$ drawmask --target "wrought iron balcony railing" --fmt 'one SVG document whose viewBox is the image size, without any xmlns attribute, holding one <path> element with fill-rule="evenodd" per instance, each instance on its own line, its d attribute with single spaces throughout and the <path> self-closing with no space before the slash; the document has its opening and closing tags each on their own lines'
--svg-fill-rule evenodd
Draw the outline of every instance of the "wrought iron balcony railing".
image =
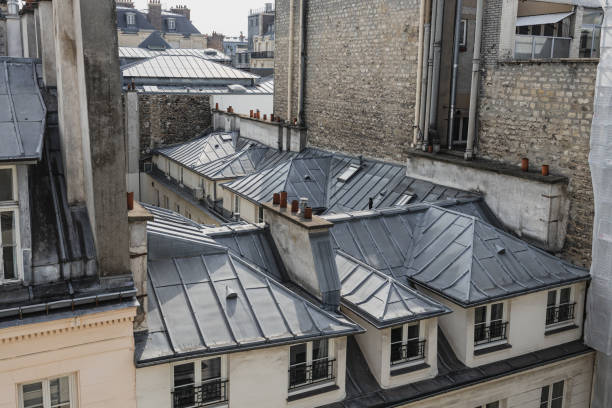
<svg viewBox="0 0 612 408">
<path fill-rule="evenodd" d="M 508 322 L 493 322 L 489 325 L 481 324 L 476 325 L 474 329 L 474 343 L 476 346 L 495 342 L 500 341 L 507 340 L 507 332 Z"/>
<path fill-rule="evenodd" d="M 409 341 L 406 343 L 397 343 L 391 345 L 391 365 L 395 365 L 407 362 L 424 359 L 425 355 L 425 348 L 426 340 L 419 341 L 415 340 L 413 341 Z"/>
<path fill-rule="evenodd" d="M 274 51 L 261 51 L 257 52 L 251 52 L 250 57 L 252 58 L 250 59 L 267 58 L 274 58 Z"/>
<path fill-rule="evenodd" d="M 173 408 L 196 408 L 209 406 L 213 404 L 223 403 L 228 401 L 227 396 L 227 388 L 228 380 L 223 380 L 219 379 L 206 382 L 198 386 L 183 386 L 175 388 L 172 393 Z"/>
<path fill-rule="evenodd" d="M 322 360 L 315 361 L 310 365 L 304 364 L 294 365 L 289 368 L 289 390 L 293 390 L 299 388 L 322 382 L 335 380 L 335 364 L 336 360 L 324 359 Z"/>
<path fill-rule="evenodd" d="M 567 321 L 573 320 L 574 318 L 575 303 L 570 304 L 565 304 L 557 306 L 548 306 L 546 313 L 546 325 L 550 325 Z"/>
</svg>

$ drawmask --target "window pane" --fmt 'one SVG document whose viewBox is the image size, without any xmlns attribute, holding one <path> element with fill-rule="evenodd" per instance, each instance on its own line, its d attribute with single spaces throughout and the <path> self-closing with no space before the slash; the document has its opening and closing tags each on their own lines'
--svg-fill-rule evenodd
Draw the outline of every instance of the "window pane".
<svg viewBox="0 0 612 408">
<path fill-rule="evenodd" d="M 549 392 L 549 386 L 543 386 L 541 392 L 541 403 L 540 408 L 548 408 Z"/>
<path fill-rule="evenodd" d="M 553 385 L 552 395 L 552 399 L 563 397 L 563 394 L 564 382 L 562 381 L 555 383 Z"/>
<path fill-rule="evenodd" d="M 565 288 L 560 290 L 560 304 L 565 304 L 570 303 L 571 292 L 571 288 Z"/>
<path fill-rule="evenodd" d="M 477 307 L 475 310 L 475 323 L 482 323 L 486 322 L 486 306 L 480 306 L 482 307 Z"/>
<path fill-rule="evenodd" d="M 51 405 L 53 406 L 61 404 L 70 403 L 69 377 L 62 377 L 62 378 L 54 379 L 49 381 L 50 387 Z"/>
<path fill-rule="evenodd" d="M 403 334 L 403 328 L 401 327 L 396 327 L 391 329 L 391 342 L 393 343 L 402 341 Z"/>
<path fill-rule="evenodd" d="M 313 355 L 312 360 L 316 360 L 329 357 L 328 356 L 328 339 L 324 340 L 313 341 Z"/>
<path fill-rule="evenodd" d="M 548 294 L 547 306 L 555 306 L 556 304 L 556 290 L 552 290 L 554 291 L 549 291 Z"/>
<path fill-rule="evenodd" d="M 4 274 L 4 279 L 12 279 L 16 278 L 16 245 L 15 238 L 14 213 L 11 211 L 0 213 L 0 229 L 1 235 L 0 235 L 2 251 L 2 255 Z"/>
<path fill-rule="evenodd" d="M 417 323 L 416 325 L 412 325 L 408 327 L 408 339 L 418 339 L 419 337 L 419 326 Z"/>
<path fill-rule="evenodd" d="M 36 408 L 43 407 L 42 386 L 42 382 L 37 382 L 39 383 L 30 384 L 22 386 L 23 398 L 24 404 L 24 408 Z"/>
<path fill-rule="evenodd" d="M 201 366 L 202 380 L 203 382 L 207 380 L 221 377 L 221 357 L 216 358 L 202 361 Z"/>
<path fill-rule="evenodd" d="M 498 304 L 493 304 L 491 307 L 491 321 L 502 320 L 503 312 L 503 304 L 501 303 L 496 303 Z"/>
<path fill-rule="evenodd" d="M 13 194 L 13 182 L 12 169 L 0 169 L 0 201 L 14 201 Z"/>
<path fill-rule="evenodd" d="M 497 402 L 494 402 L 486 404 L 485 408 L 499 408 L 500 404 L 499 406 L 499 401 L 495 401 Z"/>
<path fill-rule="evenodd" d="M 194 363 L 183 364 L 174 366 L 174 386 L 176 387 L 194 384 L 195 380 L 194 371 Z"/>
<path fill-rule="evenodd" d="M 290 364 L 293 365 L 303 363 L 307 362 L 306 361 L 306 352 L 307 348 L 305 343 L 301 344 L 297 345 L 291 346 L 290 351 Z"/>
</svg>

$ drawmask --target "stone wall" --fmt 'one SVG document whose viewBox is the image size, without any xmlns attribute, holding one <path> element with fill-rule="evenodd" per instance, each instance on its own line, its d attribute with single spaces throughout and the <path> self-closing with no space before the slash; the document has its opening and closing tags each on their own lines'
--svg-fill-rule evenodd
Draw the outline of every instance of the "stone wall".
<svg viewBox="0 0 612 408">
<path fill-rule="evenodd" d="M 560 255 L 576 264 L 589 266 L 591 257 L 592 224 L 594 212 L 592 186 L 588 160 L 590 133 L 597 62 L 580 60 L 549 62 L 499 63 L 495 68 L 487 70 L 482 89 L 483 94 L 480 104 L 480 125 L 478 139 L 478 153 L 480 157 L 519 164 L 522 157 L 529 158 L 531 167 L 535 169 L 549 163 L 551 173 L 568 177 L 570 202 L 569 219 L 564 250 Z"/>
<path fill-rule="evenodd" d="M 6 21 L 4 17 L 0 17 L 0 56 L 4 56 L 7 54 L 6 43 Z M 0 9 L 0 13 L 1 15 L 1 11 Z"/>
<path fill-rule="evenodd" d="M 210 96 L 206 95 L 150 95 L 139 94 L 140 141 L 141 153 L 159 146 L 183 142 L 197 137 L 211 126 Z"/>
<path fill-rule="evenodd" d="M 352 153 L 398 160 L 402 160 L 412 139 L 416 85 L 419 11 L 419 0 L 372 0 L 368 1 L 322 0 L 310 0 L 305 17 L 307 27 L 305 52 L 307 56 L 305 79 L 305 123 L 308 129 L 309 144 Z M 287 119 L 289 31 L 289 0 L 276 0 L 275 86 L 274 114 Z M 293 108 L 290 117 L 297 117 L 298 72 L 300 63 L 298 56 L 299 2 L 295 0 L 294 42 Z"/>
</svg>

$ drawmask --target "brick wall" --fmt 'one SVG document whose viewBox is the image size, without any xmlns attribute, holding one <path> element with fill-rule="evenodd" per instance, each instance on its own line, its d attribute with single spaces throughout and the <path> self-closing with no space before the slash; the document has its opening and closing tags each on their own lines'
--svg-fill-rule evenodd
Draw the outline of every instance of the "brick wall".
<svg viewBox="0 0 612 408">
<path fill-rule="evenodd" d="M 549 164 L 551 173 L 567 176 L 569 180 L 570 210 L 566 242 L 562 256 L 580 265 L 589 265 L 591 257 L 592 223 L 594 214 L 592 185 L 588 160 L 594 90 L 597 64 L 591 61 L 573 62 L 552 62 L 500 63 L 493 69 L 488 69 L 482 88 L 483 93 L 480 104 L 480 121 L 478 153 L 481 157 L 518 164 L 523 156 L 529 158 L 531 168 L 540 168 L 542 164 Z"/>
<path fill-rule="evenodd" d="M 183 142 L 198 136 L 211 126 L 211 115 L 209 99 L 208 95 L 141 95 L 139 97 L 139 115 L 141 139 L 140 137 L 141 152 L 146 152 L 147 148 L 154 148 L 159 146 Z"/>
<path fill-rule="evenodd" d="M 382 158 L 402 160 L 412 139 L 417 67 L 419 10 L 419 0 L 309 0 L 306 16 L 307 25 L 306 44 L 307 61 L 304 110 L 310 145 Z M 289 39 L 289 0 L 276 0 L 275 86 L 275 114 L 287 119 L 287 85 Z M 293 108 L 291 117 L 297 117 L 298 59 L 299 1 L 295 1 Z"/>
</svg>

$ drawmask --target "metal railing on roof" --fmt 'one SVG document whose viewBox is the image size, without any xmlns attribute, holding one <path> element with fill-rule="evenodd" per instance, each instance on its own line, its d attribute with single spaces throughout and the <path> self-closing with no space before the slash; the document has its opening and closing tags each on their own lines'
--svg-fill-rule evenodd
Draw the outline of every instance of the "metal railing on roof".
<svg viewBox="0 0 612 408">
<path fill-rule="evenodd" d="M 251 52 L 251 58 L 274 58 L 274 51 L 260 51 L 258 52 Z"/>
<path fill-rule="evenodd" d="M 320 360 L 314 361 L 309 365 L 305 363 L 292 366 L 288 369 L 289 377 L 289 390 L 297 389 L 321 382 L 331 381 L 335 379 L 335 359 L 322 359 Z"/>
<path fill-rule="evenodd" d="M 481 324 L 474 326 L 474 345 L 481 345 L 495 342 L 500 341 L 507 340 L 507 332 L 508 322 L 493 322 L 489 325 Z"/>
<path fill-rule="evenodd" d="M 515 40 L 514 58 L 519 60 L 534 59 L 544 59 L 565 58 L 569 58 L 570 54 L 570 47 L 572 38 L 568 37 L 558 37 L 531 35 L 516 35 Z"/>
<path fill-rule="evenodd" d="M 549 325 L 563 322 L 573 320 L 574 318 L 575 303 L 570 304 L 564 304 L 557 306 L 551 306 L 547 307 L 546 316 L 546 325 Z"/>
<path fill-rule="evenodd" d="M 425 358 L 425 348 L 426 340 L 414 340 L 403 343 L 397 343 L 391 345 L 391 365 L 395 365 L 404 363 L 412 361 L 421 360 Z"/>
</svg>

